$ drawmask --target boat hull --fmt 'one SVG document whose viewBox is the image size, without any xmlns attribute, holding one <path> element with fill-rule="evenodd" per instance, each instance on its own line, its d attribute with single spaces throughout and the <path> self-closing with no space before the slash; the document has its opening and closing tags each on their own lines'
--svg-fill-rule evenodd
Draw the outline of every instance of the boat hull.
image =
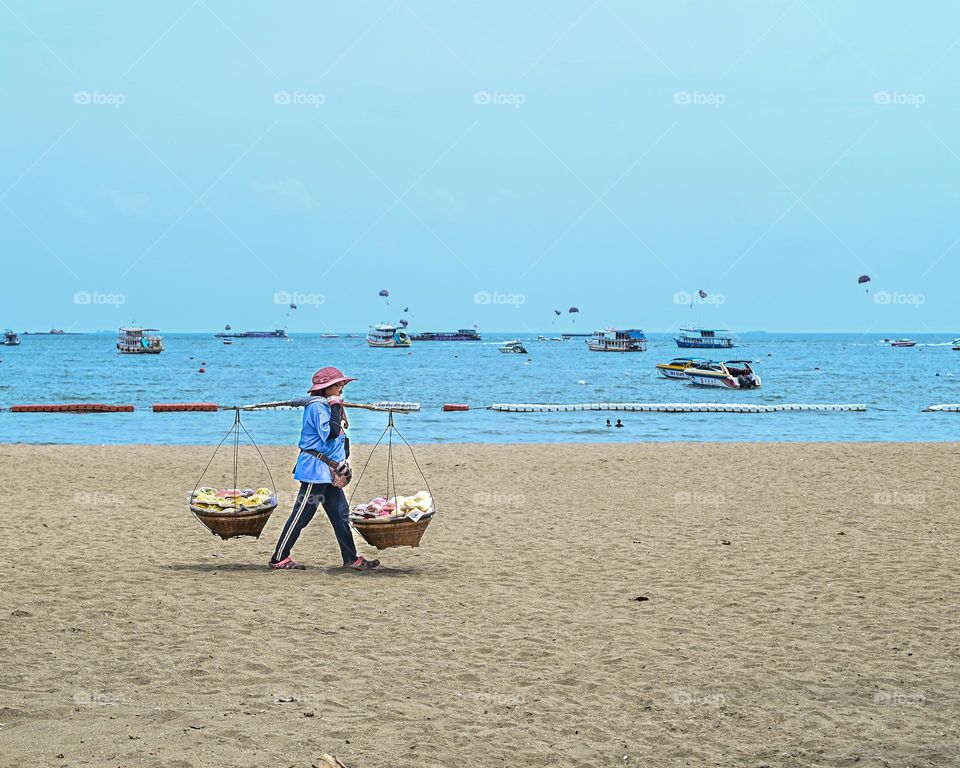
<svg viewBox="0 0 960 768">
<path fill-rule="evenodd" d="M 713 374 L 705 372 L 693 372 L 687 371 L 684 375 L 687 380 L 693 385 L 707 387 L 731 389 L 738 389 L 742 388 L 737 378 L 729 375 L 719 374 Z M 755 376 L 755 386 L 748 388 L 753 389 L 760 387 L 761 381 L 759 376 Z"/>
<path fill-rule="evenodd" d="M 685 369 L 661 367 L 657 365 L 657 370 L 660 376 L 670 379 L 677 380 L 682 380 L 686 379 L 685 372 L 684 374 Z"/>
<path fill-rule="evenodd" d="M 642 352 L 646 351 L 646 347 L 645 343 L 637 343 L 620 345 L 612 344 L 601 344 L 591 341 L 587 341 L 587 346 L 590 351 L 605 352 Z"/>
<path fill-rule="evenodd" d="M 730 348 L 734 347 L 732 339 L 710 339 L 692 340 L 675 338 L 675 342 L 679 348 L 717 349 Z"/>
<path fill-rule="evenodd" d="M 408 340 L 406 341 L 395 341 L 391 340 L 387 341 L 383 341 L 367 339 L 368 346 L 376 348 L 407 348 L 411 346 L 412 342 Z"/>
</svg>

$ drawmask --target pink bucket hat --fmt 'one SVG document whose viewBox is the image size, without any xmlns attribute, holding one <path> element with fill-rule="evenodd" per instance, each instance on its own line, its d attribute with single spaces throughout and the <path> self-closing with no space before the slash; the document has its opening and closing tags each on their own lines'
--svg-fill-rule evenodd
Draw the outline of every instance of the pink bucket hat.
<svg viewBox="0 0 960 768">
<path fill-rule="evenodd" d="M 312 385 L 308 391 L 310 395 L 318 394 L 324 389 L 333 385 L 341 382 L 345 384 L 357 379 L 345 376 L 340 370 L 333 366 L 329 366 L 316 371 L 312 378 Z"/>
</svg>

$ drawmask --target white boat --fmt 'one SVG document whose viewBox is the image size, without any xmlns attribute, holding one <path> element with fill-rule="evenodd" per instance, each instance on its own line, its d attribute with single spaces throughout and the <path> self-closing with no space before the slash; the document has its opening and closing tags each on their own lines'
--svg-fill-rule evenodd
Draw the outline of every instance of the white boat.
<svg viewBox="0 0 960 768">
<path fill-rule="evenodd" d="M 372 347 L 389 348 L 401 348 L 410 347 L 412 343 L 409 334 L 402 328 L 387 324 L 379 324 L 371 328 L 367 335 L 367 344 Z"/>
<path fill-rule="evenodd" d="M 611 352 L 641 352 L 646 351 L 647 340 L 642 330 L 636 329 L 621 330 L 609 329 L 604 331 L 596 331 L 586 342 L 590 351 Z"/>
<path fill-rule="evenodd" d="M 684 369 L 684 375 L 693 385 L 734 389 L 751 389 L 760 387 L 761 379 L 753 370 L 749 361 L 733 360 L 724 362 L 708 361 Z"/>
<path fill-rule="evenodd" d="M 160 354 L 164 349 L 161 337 L 148 335 L 149 332 L 157 331 L 157 329 L 135 327 L 124 327 L 119 329 L 118 341 L 116 347 L 121 354 Z"/>
<path fill-rule="evenodd" d="M 681 328 L 679 336 L 674 339 L 679 348 L 705 348 L 709 349 L 724 348 L 730 348 L 734 347 L 733 337 L 728 331 L 721 329 L 711 329 Z"/>
<path fill-rule="evenodd" d="M 527 350 L 519 339 L 508 341 L 503 344 L 499 347 L 499 352 L 503 353 L 527 354 Z"/>
<path fill-rule="evenodd" d="M 19 336 L 13 331 L 8 329 L 3 332 L 3 341 L 0 341 L 0 345 L 7 346 L 18 346 L 21 342 Z"/>
<path fill-rule="evenodd" d="M 918 343 L 914 340 L 910 339 L 899 339 L 891 342 L 891 347 L 913 347 Z"/>
</svg>

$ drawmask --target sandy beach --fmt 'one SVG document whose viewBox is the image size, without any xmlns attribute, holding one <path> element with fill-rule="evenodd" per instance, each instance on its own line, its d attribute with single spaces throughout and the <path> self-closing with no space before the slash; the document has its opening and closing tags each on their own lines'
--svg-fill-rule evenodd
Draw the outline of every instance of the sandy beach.
<svg viewBox="0 0 960 768">
<path fill-rule="evenodd" d="M 416 448 L 440 508 L 419 549 L 387 549 L 380 573 L 342 572 L 329 522 L 318 516 L 293 552 L 306 572 L 269 572 L 264 566 L 292 502 L 294 448 L 263 449 L 282 501 L 260 540 L 219 541 L 190 516 L 185 502 L 212 447 L 1 446 L 0 483 L 6 506 L 0 589 L 0 763 L 4 766 L 312 766 L 326 752 L 353 768 L 421 766 L 943 766 L 960 764 L 960 583 L 956 444 L 660 444 L 516 446 L 448 445 Z M 269 483 L 257 456 L 247 451 L 240 465 L 241 485 Z M 361 483 L 371 498 L 384 468 L 378 461 Z M 355 464 L 369 451 L 357 446 Z"/>
</svg>

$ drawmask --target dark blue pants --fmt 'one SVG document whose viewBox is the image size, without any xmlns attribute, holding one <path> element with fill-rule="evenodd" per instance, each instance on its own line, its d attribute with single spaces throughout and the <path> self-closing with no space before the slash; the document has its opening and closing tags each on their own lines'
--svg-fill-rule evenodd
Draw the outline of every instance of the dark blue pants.
<svg viewBox="0 0 960 768">
<path fill-rule="evenodd" d="M 284 525 L 271 561 L 275 563 L 287 558 L 305 526 L 313 519 L 318 507 L 322 505 L 332 525 L 337 538 L 344 564 L 352 563 L 358 558 L 349 521 L 349 506 L 343 490 L 327 483 L 302 483 L 290 516 Z"/>
</svg>

